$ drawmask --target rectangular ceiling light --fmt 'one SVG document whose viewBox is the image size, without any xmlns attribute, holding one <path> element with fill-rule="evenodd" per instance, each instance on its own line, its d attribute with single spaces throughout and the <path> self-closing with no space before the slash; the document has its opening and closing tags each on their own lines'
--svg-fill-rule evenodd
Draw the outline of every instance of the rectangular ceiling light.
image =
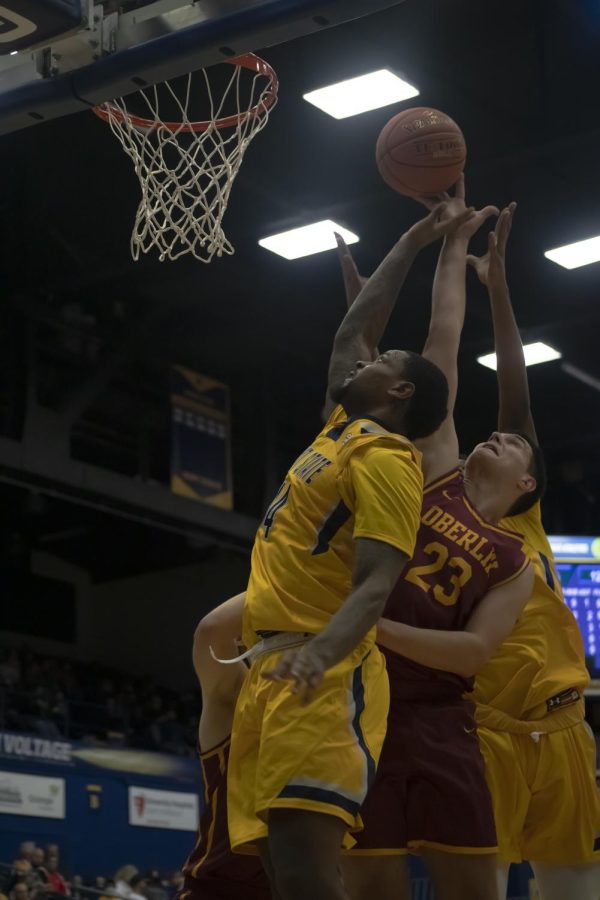
<svg viewBox="0 0 600 900">
<path fill-rule="evenodd" d="M 289 260 L 295 259 L 333 249 L 337 247 L 334 232 L 338 232 L 349 246 L 359 241 L 359 236 L 340 226 L 331 220 L 324 220 L 260 239 L 258 242 L 260 246 L 273 252 Z"/>
<path fill-rule="evenodd" d="M 568 269 L 572 269 L 600 261 L 600 236 L 587 239 L 544 252 L 545 257 Z"/>
<path fill-rule="evenodd" d="M 562 358 L 562 354 L 558 351 L 543 342 L 536 342 L 523 345 L 526 366 L 530 366 Z M 491 353 L 477 358 L 477 361 L 482 365 L 493 370 L 497 369 L 496 353 Z"/>
<path fill-rule="evenodd" d="M 303 95 L 304 99 L 336 119 L 342 119 L 418 96 L 418 89 L 386 69 L 377 71 L 353 78 L 312 91 Z"/>
</svg>

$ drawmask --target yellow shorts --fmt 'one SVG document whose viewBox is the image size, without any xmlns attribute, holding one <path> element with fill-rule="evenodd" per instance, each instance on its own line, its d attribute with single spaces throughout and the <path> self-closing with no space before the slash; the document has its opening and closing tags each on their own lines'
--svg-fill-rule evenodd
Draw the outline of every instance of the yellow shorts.
<svg viewBox="0 0 600 900">
<path fill-rule="evenodd" d="M 228 816 L 231 845 L 234 849 L 267 836 L 268 811 L 273 808 L 293 808 L 333 815 L 343 820 L 351 831 L 362 828 L 359 811 L 374 776 L 385 734 L 389 701 L 389 687 L 384 658 L 379 650 L 366 641 L 341 663 L 329 670 L 311 702 L 305 705 L 291 692 L 290 683 L 272 683 L 261 675 L 273 667 L 282 653 L 272 652 L 258 658 L 252 667 L 241 690 L 234 717 L 228 773 Z"/>
<path fill-rule="evenodd" d="M 536 736 L 495 731 L 479 726 L 478 735 L 486 766 L 486 776 L 493 802 L 500 861 L 507 863 L 524 860 L 569 866 L 600 860 L 600 795 L 596 783 L 596 746 L 591 730 L 584 721 L 553 733 Z"/>
</svg>

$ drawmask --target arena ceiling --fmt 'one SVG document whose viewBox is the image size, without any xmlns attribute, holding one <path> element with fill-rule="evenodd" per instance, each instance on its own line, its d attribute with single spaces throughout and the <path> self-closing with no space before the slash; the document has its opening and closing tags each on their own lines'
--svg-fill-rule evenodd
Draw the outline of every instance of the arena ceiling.
<svg viewBox="0 0 600 900">
<path fill-rule="evenodd" d="M 280 76 L 280 102 L 267 129 L 254 141 L 235 186 L 225 224 L 237 254 L 206 265 L 185 260 L 163 265 L 154 257 L 133 264 L 129 255 L 129 233 L 139 194 L 131 166 L 107 128 L 89 112 L 0 138 L 3 183 L 0 199 L 3 288 L 0 383 L 0 422 L 4 436 L 20 436 L 32 354 L 37 361 L 39 402 L 50 410 L 60 405 L 74 385 L 93 377 L 104 361 L 117 353 L 118 359 L 93 401 L 72 426 L 71 455 L 135 478 L 169 482 L 169 366 L 178 362 L 228 383 L 232 389 L 236 510 L 255 519 L 290 461 L 318 429 L 330 343 L 345 306 L 335 257 L 331 252 L 289 263 L 258 247 L 258 239 L 280 228 L 330 216 L 362 236 L 355 255 L 367 274 L 420 211 L 416 205 L 391 193 L 378 176 L 373 159 L 376 135 L 395 109 L 387 108 L 337 122 L 301 100 L 305 91 L 386 65 L 420 87 L 418 103 L 442 108 L 461 124 L 468 141 L 467 194 L 473 204 L 519 202 L 508 258 L 515 309 L 525 338 L 546 340 L 562 352 L 564 361 L 600 381 L 599 263 L 569 272 L 543 258 L 546 249 L 600 233 L 599 127 L 595 111 L 600 80 L 600 6 L 596 2 L 493 0 L 481 5 L 464 0 L 409 0 L 385 12 L 263 52 Z M 549 530 L 600 534 L 600 392 L 567 374 L 558 362 L 530 368 L 535 417 L 552 472 L 546 512 Z M 462 350 L 458 426 L 465 449 L 495 426 L 495 375 L 477 364 L 476 356 L 493 348 L 490 321 L 484 290 L 470 277 L 468 311 Z M 64 532 L 53 544 L 55 552 L 89 566 L 87 543 L 68 529 L 90 526 L 104 552 L 105 574 L 122 571 L 111 525 L 101 526 L 102 515 L 49 498 L 43 525 L 31 531 L 34 543 Z M 386 345 L 419 349 L 425 337 L 435 252 L 419 257 L 394 316 Z M 18 530 L 30 506 L 26 493 L 4 487 L 5 527 Z M 131 567 L 149 565 L 143 539 L 132 538 Z M 181 542 L 173 547 L 156 565 L 181 561 Z"/>
</svg>

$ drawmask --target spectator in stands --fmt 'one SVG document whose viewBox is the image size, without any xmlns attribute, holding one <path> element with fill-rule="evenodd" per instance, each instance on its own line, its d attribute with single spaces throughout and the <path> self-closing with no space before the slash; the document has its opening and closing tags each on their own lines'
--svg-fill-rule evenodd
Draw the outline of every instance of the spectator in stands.
<svg viewBox="0 0 600 900">
<path fill-rule="evenodd" d="M 164 887 L 158 870 L 154 869 L 148 873 L 146 880 L 146 886 L 145 895 L 148 900 L 168 900 L 168 895 Z"/>
<path fill-rule="evenodd" d="M 146 882 L 142 875 L 136 874 L 129 881 L 130 891 L 129 900 L 146 900 L 145 889 L 146 891 Z"/>
<path fill-rule="evenodd" d="M 123 865 L 115 874 L 115 888 L 118 896 L 129 900 L 131 893 L 130 880 L 138 874 L 138 869 L 132 865 Z"/>
<path fill-rule="evenodd" d="M 95 743 L 127 744 L 148 749 L 190 755 L 195 752 L 198 699 L 194 693 L 179 696 L 154 684 L 150 679 L 138 680 L 97 664 L 65 661 L 35 654 L 25 647 L 17 651 L 0 651 L 0 684 L 4 697 L 2 726 L 17 731 L 29 731 L 51 739 L 66 737 L 89 740 Z"/>
<path fill-rule="evenodd" d="M 13 861 L 13 870 L 22 874 L 28 874 L 32 868 L 32 857 L 35 847 L 35 843 L 32 841 L 25 841 L 20 844 L 18 857 Z"/>
<path fill-rule="evenodd" d="M 32 869 L 28 877 L 28 882 L 32 891 L 37 891 L 40 889 L 45 889 L 48 883 L 48 874 L 45 865 L 45 851 L 39 847 L 34 847 L 31 859 Z"/>
<path fill-rule="evenodd" d="M 66 895 L 70 893 L 63 875 L 58 871 L 59 865 L 59 858 L 57 854 L 47 855 L 46 867 L 45 867 L 47 876 L 48 888 L 57 894 Z"/>
<path fill-rule="evenodd" d="M 184 878 L 182 871 L 175 871 L 171 877 L 170 881 L 170 885 L 169 896 L 172 900 L 179 891 L 183 890 Z"/>
<path fill-rule="evenodd" d="M 12 888 L 9 895 L 9 900 L 32 900 L 33 894 L 28 885 L 25 881 L 17 881 Z"/>
<path fill-rule="evenodd" d="M 0 687 L 13 687 L 20 681 L 21 675 L 21 667 L 17 650 L 6 650 L 1 653 L 0 658 Z"/>
<path fill-rule="evenodd" d="M 77 874 L 72 876 L 70 884 L 70 888 L 71 896 L 72 900 L 83 900 L 84 895 L 82 891 L 83 885 L 83 881 L 82 876 Z"/>
</svg>

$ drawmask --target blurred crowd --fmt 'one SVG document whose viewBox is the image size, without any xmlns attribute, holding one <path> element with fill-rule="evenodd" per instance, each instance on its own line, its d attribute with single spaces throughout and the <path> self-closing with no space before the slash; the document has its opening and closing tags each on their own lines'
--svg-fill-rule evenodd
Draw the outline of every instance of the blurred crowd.
<svg viewBox="0 0 600 900">
<path fill-rule="evenodd" d="M 177 694 L 154 683 L 151 678 L 136 678 L 94 663 L 82 663 L 40 655 L 25 647 L 18 649 L 0 649 L 0 729 L 34 733 L 49 739 L 66 738 L 116 746 L 130 746 L 182 755 L 192 755 L 195 751 L 200 702 L 193 693 Z"/>
<path fill-rule="evenodd" d="M 124 865 L 111 877 L 100 875 L 84 877 L 76 874 L 68 878 L 61 872 L 59 848 L 57 844 L 49 844 L 44 848 L 36 846 L 33 841 L 24 841 L 20 847 L 18 857 L 10 864 L 0 865 L 0 900 L 58 900 L 60 895 L 76 900 L 164 900 L 173 900 L 183 884 L 183 875 L 178 871 L 168 878 L 163 878 L 158 870 L 152 870 L 143 876 L 134 865 Z"/>
</svg>

